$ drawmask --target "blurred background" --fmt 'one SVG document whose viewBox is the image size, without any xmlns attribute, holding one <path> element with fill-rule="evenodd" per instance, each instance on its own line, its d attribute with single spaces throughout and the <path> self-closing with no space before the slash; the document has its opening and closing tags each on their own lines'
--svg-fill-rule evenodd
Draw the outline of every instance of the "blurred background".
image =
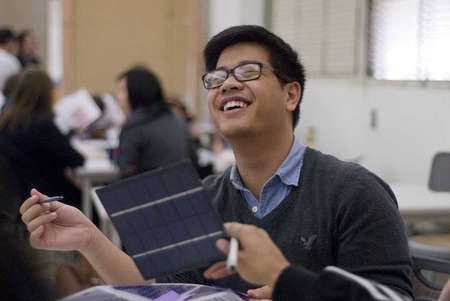
<svg viewBox="0 0 450 301">
<path fill-rule="evenodd" d="M 120 246 L 120 241 L 101 203 L 92 196 L 92 188 L 154 167 L 135 165 L 121 167 L 120 156 L 127 157 L 119 142 L 135 151 L 147 137 L 136 137 L 127 125 L 141 108 L 129 108 L 133 81 L 127 72 L 140 73 L 135 82 L 152 90 L 164 90 L 163 97 L 148 100 L 167 102 L 167 106 L 158 102 L 163 116 L 168 110 L 177 117 L 170 120 L 170 126 L 156 126 L 164 140 L 171 127 L 173 137 L 167 149 L 179 152 L 166 160 L 175 161 L 180 155 L 192 159 L 201 177 L 225 170 L 234 160 L 233 154 L 222 137 L 216 133 L 208 115 L 205 91 L 201 82 L 203 72 L 202 49 L 210 37 L 229 26 L 245 24 L 261 25 L 279 35 L 298 51 L 307 78 L 296 137 L 303 143 L 344 160 L 362 164 L 389 183 L 397 196 L 400 212 L 407 223 L 409 233 L 449 232 L 450 202 L 450 0 L 444 0 L 112 0 L 0 0 L 0 143 L 0 195 L 3 199 L 0 218 L 19 226 L 18 208 L 29 192 L 28 184 L 36 188 L 39 179 L 55 186 L 52 177 L 44 178 L 38 165 L 34 177 L 24 187 L 22 171 L 28 172 L 33 163 L 47 157 L 39 163 L 61 167 L 57 178 L 67 177 L 74 190 L 76 205 L 101 228 L 113 242 Z M 61 260 L 77 262 L 75 267 L 55 264 L 55 257 L 46 253 L 35 253 L 38 271 L 48 270 L 49 286 L 60 288 L 56 296 L 65 296 L 100 282 L 86 262 L 76 258 Z M 31 141 L 27 133 L 11 134 L 6 125 L 13 119 L 33 120 L 37 113 L 30 106 L 49 74 L 51 83 L 39 93 L 54 106 L 45 112 L 58 128 L 53 136 Z M 447 247 L 440 254 L 448 257 L 449 238 L 434 239 L 435 244 Z M 56 164 L 57 155 L 72 153 L 72 159 L 63 158 Z M 39 153 L 47 144 L 53 140 L 55 148 Z M 129 69 L 136 65 L 148 67 L 151 71 Z M 81 275 L 85 282 L 71 281 L 73 275 Z M 443 152 L 442 160 L 432 164 L 435 155 Z M 28 95 L 28 100 L 15 95 L 16 90 Z M 2 265 L 14 266 L 14 260 L 6 260 Z M 27 249 L 22 240 L 19 249 Z M 24 70 L 23 77 L 13 76 Z M 138 158 L 140 162 L 148 162 L 147 158 Z M 44 137 L 47 131 L 36 131 Z M 425 227 L 416 225 L 425 220 Z M 23 276 L 18 269 L 17 280 Z M 177 145 L 182 138 L 186 144 Z M 17 158 L 23 150 L 22 161 Z"/>
<path fill-rule="evenodd" d="M 28 28 L 33 30 L 37 43 L 37 53 L 42 65 L 50 74 L 60 96 L 73 92 L 81 87 L 86 87 L 91 93 L 104 91 L 115 92 L 118 73 L 131 65 L 145 64 L 158 74 L 166 92 L 178 96 L 200 123 L 208 123 L 208 115 L 200 78 L 203 71 L 201 50 L 208 38 L 228 26 L 242 24 L 257 24 L 265 26 L 287 40 L 298 51 L 307 73 L 307 81 L 300 122 L 295 134 L 302 141 L 346 160 L 357 161 L 379 174 L 388 181 L 417 183 L 427 183 L 432 156 L 438 151 L 450 149 L 450 122 L 448 116 L 450 109 L 450 5 L 448 1 L 388 0 L 361 1 L 355 0 L 286 0 L 282 1 L 250 0 L 207 1 L 197 0 L 132 0 L 128 1 L 110 0 L 0 0 L 0 23 L 18 31 Z"/>
</svg>

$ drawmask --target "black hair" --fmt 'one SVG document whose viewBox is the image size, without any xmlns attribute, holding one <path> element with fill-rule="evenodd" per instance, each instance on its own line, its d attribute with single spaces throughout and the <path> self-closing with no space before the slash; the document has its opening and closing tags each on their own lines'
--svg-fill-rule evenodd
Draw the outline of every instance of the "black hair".
<svg viewBox="0 0 450 301">
<path fill-rule="evenodd" d="M 5 28 L 0 28 L 0 45 L 6 44 L 7 43 L 11 40 L 15 39 L 14 33 L 13 32 L 10 28 L 4 27 Z"/>
<path fill-rule="evenodd" d="M 281 84 L 297 81 L 301 87 L 301 92 L 300 99 L 298 104 L 293 112 L 293 129 L 297 125 L 299 118 L 300 112 L 299 108 L 301 103 L 305 88 L 305 74 L 303 65 L 300 62 L 297 53 L 285 42 L 280 38 L 263 27 L 254 25 L 242 25 L 240 26 L 234 26 L 224 30 L 211 38 L 205 47 L 203 52 L 204 56 L 205 69 L 207 72 L 215 69 L 219 58 L 223 50 L 230 46 L 237 44 L 246 42 L 255 43 L 265 48 L 269 53 L 269 59 L 270 63 L 274 69 Z"/>
<path fill-rule="evenodd" d="M 118 79 L 126 79 L 129 103 L 132 110 L 136 110 L 138 108 L 145 107 L 155 109 L 159 111 L 168 111 L 168 106 L 165 101 L 162 88 L 158 79 L 154 73 L 147 68 L 142 66 L 136 66 L 119 75 Z"/>
</svg>

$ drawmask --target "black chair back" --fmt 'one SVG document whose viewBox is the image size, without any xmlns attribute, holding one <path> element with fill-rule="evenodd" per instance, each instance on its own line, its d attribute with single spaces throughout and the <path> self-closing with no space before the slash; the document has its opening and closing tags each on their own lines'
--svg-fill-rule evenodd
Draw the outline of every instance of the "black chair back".
<svg viewBox="0 0 450 301">
<path fill-rule="evenodd" d="M 440 152 L 435 155 L 432 162 L 431 170 L 429 180 L 429 189 L 436 191 L 450 191 L 450 153 Z"/>
<path fill-rule="evenodd" d="M 413 291 L 416 299 L 414 300 L 437 300 L 444 286 L 435 282 L 427 278 L 424 274 L 425 271 L 437 272 L 444 275 L 450 276 L 450 261 L 448 261 L 427 257 L 418 256 L 412 255 L 412 266 L 411 279 L 413 287 Z"/>
</svg>

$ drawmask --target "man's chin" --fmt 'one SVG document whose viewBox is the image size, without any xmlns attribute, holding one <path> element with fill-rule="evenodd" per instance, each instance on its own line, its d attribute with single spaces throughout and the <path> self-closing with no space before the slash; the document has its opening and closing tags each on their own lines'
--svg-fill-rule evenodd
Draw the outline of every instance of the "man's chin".
<svg viewBox="0 0 450 301">
<path fill-rule="evenodd" d="M 251 132 L 248 128 L 238 127 L 228 127 L 230 128 L 221 129 L 220 133 L 225 139 L 229 141 L 245 138 L 250 136 Z"/>
</svg>

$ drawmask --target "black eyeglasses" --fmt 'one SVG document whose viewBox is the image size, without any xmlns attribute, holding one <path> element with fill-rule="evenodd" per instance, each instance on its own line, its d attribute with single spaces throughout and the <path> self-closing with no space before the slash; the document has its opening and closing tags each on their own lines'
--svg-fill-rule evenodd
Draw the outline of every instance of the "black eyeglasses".
<svg viewBox="0 0 450 301">
<path fill-rule="evenodd" d="M 279 77 L 272 67 L 262 63 L 258 62 L 244 62 L 229 70 L 222 68 L 216 69 L 205 73 L 202 77 L 203 84 L 206 89 L 213 89 L 222 86 L 231 73 L 237 81 L 242 82 L 254 80 L 258 79 L 261 75 L 262 69 L 263 67 L 274 73 L 278 77 Z"/>
</svg>

